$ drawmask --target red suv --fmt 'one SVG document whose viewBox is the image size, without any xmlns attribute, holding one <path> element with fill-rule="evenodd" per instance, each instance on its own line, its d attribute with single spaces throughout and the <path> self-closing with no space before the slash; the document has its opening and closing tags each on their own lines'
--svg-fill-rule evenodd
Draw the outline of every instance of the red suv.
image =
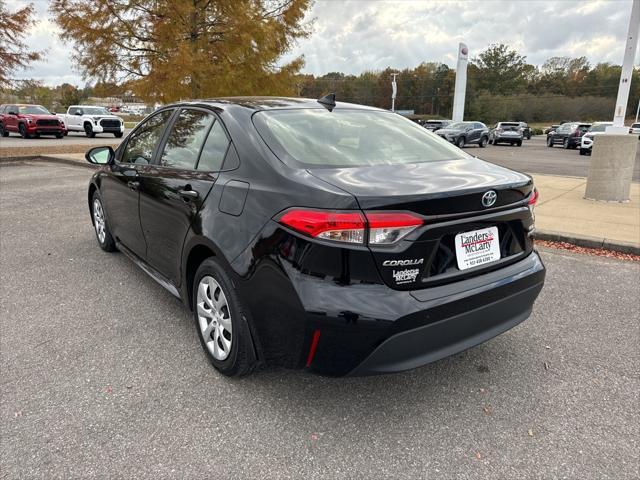
<svg viewBox="0 0 640 480">
<path fill-rule="evenodd" d="M 65 125 L 57 116 L 52 114 L 45 108 L 39 105 L 13 104 L 7 104 L 5 105 L 0 105 L 0 136 L 7 137 L 10 132 L 18 133 L 24 138 L 38 137 L 41 135 L 54 135 L 58 138 L 63 138 L 65 131 Z"/>
</svg>

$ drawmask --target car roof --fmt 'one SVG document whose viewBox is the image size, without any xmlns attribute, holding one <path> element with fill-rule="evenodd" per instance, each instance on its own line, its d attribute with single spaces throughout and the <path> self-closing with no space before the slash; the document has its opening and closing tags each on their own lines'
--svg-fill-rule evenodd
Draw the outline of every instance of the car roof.
<svg viewBox="0 0 640 480">
<path fill-rule="evenodd" d="M 228 97 L 205 99 L 182 102 L 177 102 L 166 106 L 201 105 L 205 105 L 210 106 L 224 110 L 234 107 L 239 107 L 251 109 L 256 111 L 269 110 L 310 108 L 325 108 L 315 99 L 288 97 L 244 96 L 246 97 Z M 388 111 L 381 109 L 363 105 L 341 102 L 336 102 L 335 109 L 357 109 L 375 111 Z"/>
</svg>

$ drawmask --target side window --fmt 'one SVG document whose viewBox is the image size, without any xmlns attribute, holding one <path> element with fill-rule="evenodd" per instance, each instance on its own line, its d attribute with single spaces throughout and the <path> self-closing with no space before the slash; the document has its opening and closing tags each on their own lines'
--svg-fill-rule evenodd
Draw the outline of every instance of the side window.
<svg viewBox="0 0 640 480">
<path fill-rule="evenodd" d="M 137 164 L 141 164 L 145 165 L 151 163 L 155 147 L 163 132 L 166 125 L 174 110 L 165 110 L 153 116 L 144 122 L 130 137 L 122 155 L 121 163 Z"/>
<path fill-rule="evenodd" d="M 220 122 L 221 121 L 216 121 L 211 130 L 208 136 L 200 157 L 197 167 L 198 170 L 209 171 L 217 171 L 221 169 L 226 152 L 230 142 Z"/>
<path fill-rule="evenodd" d="M 78 108 L 74 107 L 72 108 L 70 108 L 68 112 L 69 115 L 75 115 L 78 110 Z"/>
<path fill-rule="evenodd" d="M 185 169 L 195 169 L 198 161 L 199 154 L 208 132 L 215 119 L 213 114 L 198 110 L 192 110 L 186 109 L 181 111 L 173 126 L 163 151 L 160 161 L 160 165 L 170 167 Z"/>
</svg>

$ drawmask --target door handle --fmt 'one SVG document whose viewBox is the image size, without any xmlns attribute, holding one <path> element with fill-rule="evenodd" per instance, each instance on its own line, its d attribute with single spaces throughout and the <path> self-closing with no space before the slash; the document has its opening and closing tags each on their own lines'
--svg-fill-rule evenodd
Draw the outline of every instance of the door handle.
<svg viewBox="0 0 640 480">
<path fill-rule="evenodd" d="M 140 186 L 140 182 L 138 181 L 128 181 L 127 184 L 128 188 L 134 191 L 136 191 L 138 190 Z"/>
<path fill-rule="evenodd" d="M 189 201 L 197 199 L 199 195 L 197 191 L 191 190 L 179 190 L 178 192 L 181 197 L 186 201 Z"/>
</svg>

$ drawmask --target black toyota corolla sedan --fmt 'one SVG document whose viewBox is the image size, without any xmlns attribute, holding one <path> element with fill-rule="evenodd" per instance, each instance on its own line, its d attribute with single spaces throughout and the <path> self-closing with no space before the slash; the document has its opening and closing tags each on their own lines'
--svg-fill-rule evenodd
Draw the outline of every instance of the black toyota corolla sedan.
<svg viewBox="0 0 640 480">
<path fill-rule="evenodd" d="M 477 345 L 515 326 L 529 316 L 545 279 L 545 269 L 533 246 L 535 191 L 531 177 L 476 159 L 413 122 L 389 111 L 337 102 L 330 96 L 319 99 L 245 97 L 197 101 L 166 106 L 145 118 L 115 150 L 100 146 L 87 152 L 87 160 L 102 167 L 92 176 L 87 197 L 98 242 L 103 251 L 120 250 L 193 311 L 193 319 L 204 350 L 214 367 L 227 376 L 246 374 L 261 362 L 332 375 L 362 375 L 395 372 L 418 367 Z"/>
</svg>

